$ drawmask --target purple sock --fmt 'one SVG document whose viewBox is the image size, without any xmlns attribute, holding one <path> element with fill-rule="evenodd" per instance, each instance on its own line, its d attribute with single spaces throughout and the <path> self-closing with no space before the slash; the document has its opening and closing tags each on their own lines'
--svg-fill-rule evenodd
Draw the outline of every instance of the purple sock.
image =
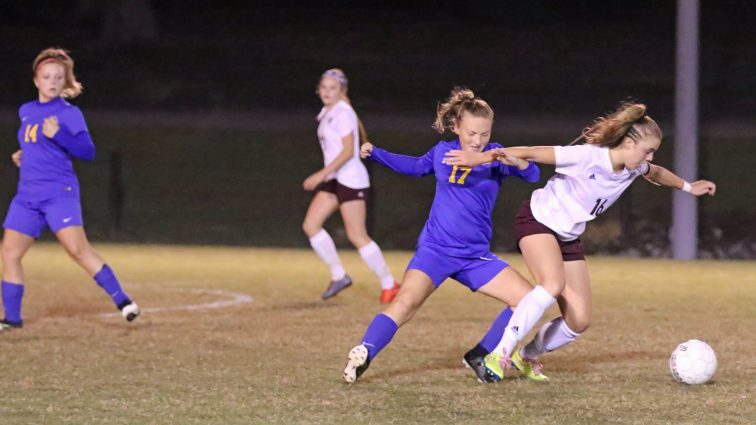
<svg viewBox="0 0 756 425">
<path fill-rule="evenodd" d="M 398 329 L 398 325 L 389 317 L 384 314 L 377 314 L 369 325 L 363 338 L 362 343 L 368 348 L 368 358 L 371 360 L 389 343 Z"/>
<path fill-rule="evenodd" d="M 128 302 L 129 298 L 126 293 L 122 290 L 121 286 L 111 268 L 106 263 L 99 272 L 94 275 L 94 279 L 97 283 L 112 299 L 119 308 L 124 304 Z"/>
<path fill-rule="evenodd" d="M 22 323 L 21 314 L 21 309 L 22 299 L 24 292 L 24 284 L 18 284 L 5 281 L 2 281 L 2 299 L 6 321 L 14 323 Z"/>
<path fill-rule="evenodd" d="M 482 347 L 489 353 L 495 349 L 501 339 L 513 313 L 510 307 L 506 307 L 495 320 L 488 331 L 479 344 Z"/>
</svg>

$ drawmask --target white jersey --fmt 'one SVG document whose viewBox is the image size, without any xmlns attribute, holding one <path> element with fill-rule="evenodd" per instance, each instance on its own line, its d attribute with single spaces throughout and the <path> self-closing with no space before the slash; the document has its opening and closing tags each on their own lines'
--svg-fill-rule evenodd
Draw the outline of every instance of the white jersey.
<svg viewBox="0 0 756 425">
<path fill-rule="evenodd" d="M 561 240 L 568 241 L 577 239 L 584 231 L 587 222 L 593 219 L 614 203 L 628 186 L 638 177 L 647 173 L 650 166 L 646 163 L 635 169 L 624 169 L 618 174 L 613 171 L 608 148 L 591 145 L 566 146 L 554 146 L 556 173 L 547 183 L 546 187 L 533 191 L 530 204 L 533 215 L 538 221 L 553 230 Z"/>
<path fill-rule="evenodd" d="M 317 132 L 324 158 L 324 165 L 329 165 L 343 151 L 343 144 L 342 139 L 351 133 L 353 137 L 354 151 L 353 156 L 337 170 L 326 177 L 326 181 L 335 179 L 341 184 L 353 189 L 362 189 L 370 186 L 369 177 L 367 170 L 359 157 L 360 145 L 358 119 L 354 110 L 347 102 L 340 100 L 329 110 L 323 108 L 317 118 L 319 123 Z"/>
</svg>

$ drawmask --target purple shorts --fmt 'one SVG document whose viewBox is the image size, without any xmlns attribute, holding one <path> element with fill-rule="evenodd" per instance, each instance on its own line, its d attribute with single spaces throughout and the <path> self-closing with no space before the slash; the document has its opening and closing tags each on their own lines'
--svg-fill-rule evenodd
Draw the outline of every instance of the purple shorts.
<svg viewBox="0 0 756 425">
<path fill-rule="evenodd" d="M 449 277 L 461 283 L 474 292 L 492 280 L 496 275 L 509 266 L 506 262 L 500 259 L 490 252 L 484 256 L 476 258 L 463 258 L 447 256 L 440 251 L 444 248 L 424 245 L 420 245 L 406 269 L 415 269 L 423 272 L 430 277 L 435 287 L 440 286 L 443 281 Z"/>
<path fill-rule="evenodd" d="M 38 239 L 45 227 L 49 226 L 53 233 L 57 233 L 60 229 L 71 226 L 82 226 L 83 222 L 80 202 L 77 197 L 60 197 L 47 199 L 39 201 L 28 201 L 20 200 L 17 195 L 12 201 L 7 212 L 3 227 Z"/>
</svg>

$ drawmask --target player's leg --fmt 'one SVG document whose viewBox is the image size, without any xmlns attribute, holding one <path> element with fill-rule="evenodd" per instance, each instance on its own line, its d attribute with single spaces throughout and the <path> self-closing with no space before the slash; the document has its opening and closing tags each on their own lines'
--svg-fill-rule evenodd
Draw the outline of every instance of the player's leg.
<svg viewBox="0 0 756 425">
<path fill-rule="evenodd" d="M 370 238 L 366 229 L 366 200 L 354 199 L 342 203 L 339 208 L 343 219 L 347 235 L 352 244 L 357 248 L 360 255 L 363 260 L 373 272 L 379 280 L 382 288 L 380 300 L 382 304 L 391 302 L 397 293 L 399 288 L 385 261 L 381 250 L 377 243 Z"/>
<path fill-rule="evenodd" d="M 3 277 L 2 282 L 2 298 L 5 317 L 0 323 L 0 330 L 7 328 L 17 327 L 21 327 L 23 323 L 21 312 L 22 301 L 24 292 L 24 281 L 22 260 L 36 239 L 32 237 L 6 227 L 4 232 L 2 244 Z"/>
<path fill-rule="evenodd" d="M 515 346 L 529 331 L 536 323 L 544 313 L 555 301 L 555 296 L 559 295 L 564 287 L 564 269 L 560 247 L 554 235 L 541 233 L 526 236 L 520 240 L 519 245 L 527 265 L 533 274 L 538 284 L 520 300 L 516 302 L 517 308 L 509 322 L 500 341 L 494 351 L 502 353 L 505 359 L 511 355 Z"/>
<path fill-rule="evenodd" d="M 435 289 L 434 283 L 430 277 L 422 271 L 415 269 L 407 269 L 402 284 L 396 297 L 393 301 L 384 311 L 373 318 L 364 335 L 361 343 L 353 348 L 348 355 L 348 362 L 344 372 L 344 378 L 347 383 L 352 383 L 363 374 L 373 359 L 391 340 L 399 328 L 410 320 Z"/>
<path fill-rule="evenodd" d="M 555 350 L 571 343 L 590 326 L 592 311 L 592 300 L 589 277 L 586 260 L 565 261 L 566 288 L 557 300 L 563 315 L 543 325 L 533 340 L 520 351 L 524 358 L 537 359 L 541 354 Z"/>
<path fill-rule="evenodd" d="M 321 259 L 329 268 L 331 272 L 331 280 L 327 289 L 322 295 L 323 299 L 331 298 L 352 284 L 351 278 L 346 273 L 337 252 L 334 241 L 329 234 L 323 227 L 325 222 L 339 207 L 338 200 L 336 194 L 321 189 L 316 193 L 311 202 L 303 223 L 303 230 L 308 237 L 312 248 Z"/>
<path fill-rule="evenodd" d="M 533 288 L 523 276 L 512 267 L 506 267 L 487 283 L 478 289 L 479 292 L 497 299 L 509 305 L 496 320 L 503 321 L 507 320 L 512 323 L 520 309 L 519 304 L 526 300 L 528 295 L 532 293 Z M 503 346 L 504 336 L 500 337 L 484 362 L 485 366 L 494 382 L 500 380 L 504 374 L 504 369 L 509 367 L 510 361 L 508 348 Z M 522 319 L 518 323 L 518 334 L 525 335 L 540 317 L 533 314 Z M 508 319 L 508 310 L 515 310 Z M 491 328 L 497 328 L 496 323 Z"/>
<path fill-rule="evenodd" d="M 3 224 L 4 230 L 2 250 L 3 270 L 2 293 L 5 317 L 0 323 L 0 329 L 12 327 L 21 327 L 23 323 L 21 312 L 22 301 L 24 293 L 24 277 L 22 259 L 47 225 L 44 219 L 44 214 L 38 209 L 36 204 L 22 201 L 15 196 L 10 205 Z"/>
<path fill-rule="evenodd" d="M 57 238 L 69 256 L 93 277 L 95 281 L 108 295 L 127 320 L 132 322 L 140 313 L 139 308 L 123 290 L 114 272 L 105 262 L 94 249 L 89 242 L 83 227 L 79 225 L 74 225 L 54 230 Z"/>
</svg>

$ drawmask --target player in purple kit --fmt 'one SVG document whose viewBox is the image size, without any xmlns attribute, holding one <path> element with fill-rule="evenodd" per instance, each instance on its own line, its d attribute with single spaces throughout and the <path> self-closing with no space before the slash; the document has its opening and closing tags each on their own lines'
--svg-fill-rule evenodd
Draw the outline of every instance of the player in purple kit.
<svg viewBox="0 0 756 425">
<path fill-rule="evenodd" d="M 423 156 L 415 157 L 393 154 L 369 144 L 362 145 L 361 154 L 397 172 L 416 177 L 434 174 L 436 179 L 436 191 L 429 217 L 419 238 L 416 253 L 408 265 L 398 296 L 382 313 L 375 316 L 366 331 L 361 343 L 350 350 L 344 376 L 345 382 L 352 383 L 362 375 L 376 355 L 388 344 L 399 328 L 410 320 L 424 302 L 445 279 L 451 277 L 474 291 L 480 292 L 514 307 L 533 288 L 516 270 L 490 252 L 490 241 L 492 234 L 491 214 L 503 179 L 509 176 L 516 176 L 531 183 L 539 180 L 539 169 L 534 164 L 518 159 L 496 161 L 471 168 L 450 166 L 443 162 L 446 152 L 457 149 L 473 152 L 483 152 L 502 147 L 495 143 L 489 143 L 494 114 L 490 106 L 468 89 L 455 88 L 445 103 L 439 105 L 434 129 L 442 132 L 447 128 L 459 136 L 457 140 L 440 142 Z M 488 381 L 482 359 L 472 366 L 481 381 Z"/>
<path fill-rule="evenodd" d="M 73 168 L 72 159 L 94 160 L 95 148 L 80 109 L 64 100 L 80 95 L 82 87 L 73 74 L 74 63 L 65 50 L 53 48 L 42 50 L 33 63 L 33 81 L 38 90 L 38 99 L 24 104 L 19 109 L 20 126 L 18 138 L 21 149 L 12 155 L 13 162 L 20 168 L 18 190 L 9 207 L 3 226 L 2 260 L 3 264 L 2 297 L 5 317 L 0 323 L 0 329 L 22 328 L 21 307 L 24 292 L 22 258 L 48 225 L 72 259 L 89 273 L 100 287 L 108 294 L 127 320 L 132 322 L 141 311 L 122 289 L 114 273 L 90 245 L 83 228 L 78 179 Z"/>
</svg>

